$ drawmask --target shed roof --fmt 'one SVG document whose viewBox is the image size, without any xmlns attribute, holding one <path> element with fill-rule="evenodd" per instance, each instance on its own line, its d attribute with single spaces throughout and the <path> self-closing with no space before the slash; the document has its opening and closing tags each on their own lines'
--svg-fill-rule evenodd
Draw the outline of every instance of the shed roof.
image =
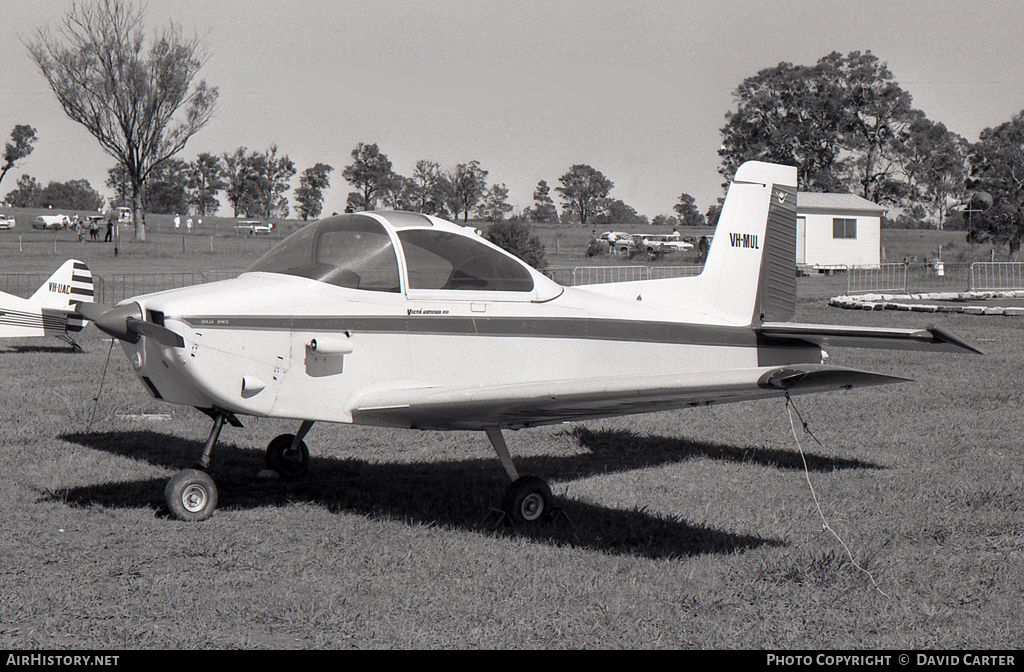
<svg viewBox="0 0 1024 672">
<path fill-rule="evenodd" d="M 799 192 L 797 200 L 797 213 L 853 213 L 875 215 L 880 216 L 885 213 L 887 209 L 863 198 L 852 194 L 809 192 Z"/>
</svg>

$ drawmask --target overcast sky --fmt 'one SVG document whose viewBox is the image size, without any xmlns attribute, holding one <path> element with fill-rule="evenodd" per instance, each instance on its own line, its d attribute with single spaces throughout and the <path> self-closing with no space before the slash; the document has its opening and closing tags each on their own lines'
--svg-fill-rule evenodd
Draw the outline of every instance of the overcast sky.
<svg viewBox="0 0 1024 672">
<path fill-rule="evenodd" d="M 664 0 L 508 0 L 150 0 L 146 20 L 151 30 L 172 20 L 204 36 L 212 57 L 200 76 L 220 90 L 219 108 L 211 123 L 191 140 L 180 157 L 189 162 L 202 152 L 222 154 L 243 146 L 260 152 L 274 143 L 302 170 L 320 161 L 335 167 L 324 211 L 342 211 L 350 188 L 340 174 L 357 142 L 377 143 L 399 173 L 410 176 L 418 159 L 430 159 L 447 168 L 476 159 L 489 172 L 488 183 L 505 183 L 516 208 L 531 206 L 534 187 L 543 178 L 553 189 L 571 164 L 588 163 L 615 183 L 611 194 L 649 217 L 669 213 L 683 191 L 694 196 L 702 212 L 722 194 L 718 152 L 723 117 L 732 104 L 731 93 L 743 79 L 781 62 L 810 65 L 829 52 L 871 51 L 885 63 L 927 116 L 974 142 L 984 128 L 1000 124 L 1024 108 L 1024 4 L 1015 0 L 921 0 L 837 2 L 830 0 Z M 43 183 L 84 178 L 107 197 L 106 172 L 114 163 L 83 128 L 68 120 L 22 44 L 41 26 L 58 24 L 71 0 L 0 0 L 0 142 L 6 142 L 15 124 L 30 124 L 39 132 L 34 153 L 4 178 L 0 196 L 14 189 L 18 176 L 28 173 Z M 217 214 L 231 216 L 227 205 Z"/>
</svg>

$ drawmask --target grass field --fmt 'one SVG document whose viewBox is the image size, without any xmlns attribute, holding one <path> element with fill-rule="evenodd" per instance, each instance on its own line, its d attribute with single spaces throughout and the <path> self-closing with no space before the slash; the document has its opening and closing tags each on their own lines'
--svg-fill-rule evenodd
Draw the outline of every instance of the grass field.
<svg viewBox="0 0 1024 672">
<path fill-rule="evenodd" d="M 295 424 L 244 418 L 245 428 L 226 428 L 213 463 L 222 505 L 212 519 L 195 525 L 169 519 L 162 506 L 165 479 L 194 461 L 210 428 L 208 417 L 149 399 L 116 346 L 95 405 L 110 343 L 91 326 L 83 335 L 84 354 L 74 354 L 57 340 L 0 341 L 0 648 L 537 648 L 892 649 L 1017 648 L 1024 637 L 1018 609 L 1024 589 L 1024 474 L 1022 398 L 1024 335 L 1019 318 L 843 311 L 816 300 L 799 302 L 797 321 L 920 327 L 932 319 L 986 351 L 983 357 L 835 349 L 829 362 L 914 378 L 902 385 L 795 399 L 813 437 L 796 421 L 798 448 L 784 401 L 745 403 L 507 433 L 520 471 L 548 478 L 564 515 L 540 532 L 495 527 L 485 518 L 502 494 L 504 475 L 484 436 L 474 433 L 437 433 L 316 425 L 306 440 L 313 456 L 310 476 L 293 483 L 258 478 L 267 441 Z M 259 253 L 227 235 L 213 239 L 220 253 L 174 251 L 181 237 L 170 233 L 119 255 L 116 268 L 146 270 L 159 261 L 212 268 L 243 267 Z M 64 259 L 42 250 L 25 269 L 12 269 L 10 242 L 0 248 L 3 269 L 36 271 L 44 260 Z M 102 244 L 86 243 L 98 260 L 111 254 Z"/>
</svg>

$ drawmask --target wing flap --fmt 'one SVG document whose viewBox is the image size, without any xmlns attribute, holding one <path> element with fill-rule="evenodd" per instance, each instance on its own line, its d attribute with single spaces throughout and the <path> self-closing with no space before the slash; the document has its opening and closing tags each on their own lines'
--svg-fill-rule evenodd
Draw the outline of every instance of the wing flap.
<svg viewBox="0 0 1024 672">
<path fill-rule="evenodd" d="M 840 347 L 872 348 L 936 352 L 982 354 L 980 350 L 942 328 L 933 325 L 923 329 L 880 328 L 834 325 L 823 325 L 779 322 L 766 322 L 756 328 L 760 335 L 768 338 L 797 339 L 823 347 Z"/>
<path fill-rule="evenodd" d="M 346 406 L 354 422 L 426 429 L 457 429 L 478 430 L 490 426 L 517 428 L 587 419 L 676 409 L 691 406 L 737 402 L 779 396 L 786 393 L 798 394 L 901 382 L 905 379 L 851 369 L 808 364 L 786 366 L 648 376 L 607 377 L 482 387 L 407 387 L 372 391 L 359 395 Z"/>
</svg>

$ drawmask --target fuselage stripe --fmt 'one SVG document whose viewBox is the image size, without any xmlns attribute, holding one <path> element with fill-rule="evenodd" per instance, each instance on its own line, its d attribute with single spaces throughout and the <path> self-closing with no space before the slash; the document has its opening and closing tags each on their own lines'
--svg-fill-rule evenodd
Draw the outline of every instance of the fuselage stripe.
<svg viewBox="0 0 1024 672">
<path fill-rule="evenodd" d="M 195 330 L 214 329 L 284 331 L 321 333 L 330 332 L 361 332 L 450 336 L 463 335 L 490 337 L 524 337 L 661 343 L 750 347 L 756 345 L 756 336 L 751 328 L 649 321 L 584 318 L 474 317 L 394 316 L 279 317 L 271 316 L 191 316 L 180 319 Z"/>
</svg>

